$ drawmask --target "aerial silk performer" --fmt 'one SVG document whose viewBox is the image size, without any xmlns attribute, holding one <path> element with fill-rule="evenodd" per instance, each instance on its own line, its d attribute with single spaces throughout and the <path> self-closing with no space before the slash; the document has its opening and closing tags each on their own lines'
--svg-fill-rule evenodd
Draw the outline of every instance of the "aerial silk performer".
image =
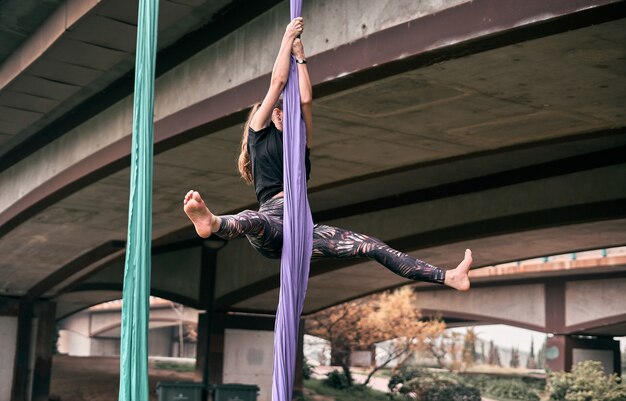
<svg viewBox="0 0 626 401">
<path fill-rule="evenodd" d="M 183 208 L 201 238 L 207 238 L 213 234 L 227 240 L 245 237 L 260 254 L 269 258 L 281 258 L 281 277 L 279 303 L 276 321 L 273 393 L 273 401 L 290 400 L 293 384 L 299 322 L 307 287 L 310 258 L 367 258 L 376 261 L 397 275 L 408 279 L 443 284 L 462 291 L 469 289 L 468 271 L 472 261 L 471 250 L 466 250 L 464 258 L 456 268 L 446 271 L 390 247 L 374 237 L 323 224 L 313 224 L 306 194 L 306 184 L 311 174 L 310 151 L 313 136 L 312 113 L 312 88 L 301 38 L 305 22 L 300 16 L 301 0 L 291 0 L 291 21 L 286 27 L 272 72 L 269 88 L 262 102 L 253 105 L 243 132 L 238 167 L 239 173 L 245 182 L 253 185 L 260 206 L 258 211 L 246 210 L 234 215 L 214 215 L 208 208 L 198 191 L 190 190 L 183 199 Z"/>
<path fill-rule="evenodd" d="M 158 11 L 158 0 L 139 0 L 135 78 L 132 142 L 128 232 L 125 263 L 122 314 L 119 401 L 149 401 L 148 374 L 148 336 L 152 224 L 152 182 L 153 136 L 154 84 L 156 54 Z"/>
</svg>

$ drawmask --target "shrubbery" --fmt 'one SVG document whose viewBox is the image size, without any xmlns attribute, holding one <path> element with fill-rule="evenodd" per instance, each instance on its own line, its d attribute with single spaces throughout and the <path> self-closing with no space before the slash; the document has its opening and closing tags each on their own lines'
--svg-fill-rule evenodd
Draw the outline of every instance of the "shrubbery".
<svg viewBox="0 0 626 401">
<path fill-rule="evenodd" d="M 420 399 L 422 401 L 481 401 L 480 391 L 476 388 L 459 383 L 447 383 L 449 384 L 440 385 L 427 389 L 422 395 Z"/>
<path fill-rule="evenodd" d="M 309 364 L 309 363 L 306 357 L 304 357 L 303 360 L 302 369 L 303 379 L 307 380 L 310 379 L 313 371 L 313 366 Z"/>
<path fill-rule="evenodd" d="M 180 372 L 191 372 L 195 371 L 195 364 L 186 362 L 166 361 L 156 360 L 154 364 L 156 369 L 166 370 Z"/>
<path fill-rule="evenodd" d="M 502 397 L 514 400 L 525 401 L 540 401 L 540 397 L 535 392 L 531 390 L 520 380 L 508 379 L 510 380 L 502 380 L 490 381 L 486 386 L 484 390 L 485 393 L 491 396 Z"/>
<path fill-rule="evenodd" d="M 464 383 L 478 388 L 482 394 L 488 397 L 502 397 L 507 399 L 523 401 L 539 401 L 539 397 L 537 393 L 544 390 L 545 386 L 545 380 L 536 378 L 513 376 L 499 376 L 480 374 L 474 374 L 470 375 L 463 375 L 462 379 Z"/>
<path fill-rule="evenodd" d="M 606 375 L 600 362 L 594 361 L 584 361 L 574 366 L 571 373 L 567 372 L 550 373 L 547 386 L 544 379 L 538 378 L 509 376 L 501 377 L 482 374 L 474 375 L 463 375 L 435 372 L 424 369 L 403 368 L 391 376 L 388 384 L 390 392 L 389 399 L 418 401 L 481 401 L 481 393 L 491 398 L 525 401 L 540 401 L 539 393 L 548 392 L 550 401 L 626 401 L 626 386 L 616 374 Z M 328 374 L 324 384 L 335 389 L 347 389 L 348 380 L 343 372 L 334 371 Z"/>
<path fill-rule="evenodd" d="M 465 373 L 462 376 L 464 382 L 469 385 L 479 388 L 482 392 L 491 386 L 498 386 L 494 383 L 504 382 L 511 383 L 511 382 L 520 383 L 528 389 L 540 392 L 545 390 L 546 382 L 545 378 L 514 375 L 505 375 L 497 374 L 499 375 L 487 374 L 469 374 Z"/>
<path fill-rule="evenodd" d="M 567 372 L 552 373 L 549 380 L 548 389 L 551 401 L 626 401 L 626 386 L 616 374 L 606 375 L 600 362 L 594 361 L 583 361 L 574 366 L 571 373 Z"/>
<path fill-rule="evenodd" d="M 362 385 L 354 385 L 351 387 L 341 389 L 331 388 L 321 380 L 310 379 L 303 382 L 310 395 L 303 397 L 300 401 L 312 401 L 319 398 L 315 396 L 323 396 L 324 399 L 333 399 L 339 401 L 397 401 L 393 399 L 386 393 L 374 390 Z"/>
<path fill-rule="evenodd" d="M 476 388 L 463 383 L 455 377 L 451 376 L 446 376 L 419 369 L 404 368 L 391 377 L 388 385 L 391 393 L 409 400 L 432 401 L 481 401 L 480 391 Z"/>
<path fill-rule="evenodd" d="M 349 383 L 348 379 L 344 373 L 337 370 L 333 370 L 333 371 L 327 374 L 327 378 L 323 381 L 326 386 L 337 389 L 344 389 L 349 387 Z"/>
</svg>

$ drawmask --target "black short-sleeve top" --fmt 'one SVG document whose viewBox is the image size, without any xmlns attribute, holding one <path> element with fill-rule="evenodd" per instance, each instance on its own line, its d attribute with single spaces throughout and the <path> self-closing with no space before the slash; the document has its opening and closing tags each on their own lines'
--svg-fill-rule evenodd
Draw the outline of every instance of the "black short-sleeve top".
<svg viewBox="0 0 626 401">
<path fill-rule="evenodd" d="M 268 126 L 256 132 L 251 128 L 249 129 L 247 146 L 252 168 L 252 173 L 256 196 L 261 205 L 283 190 L 283 144 L 282 131 L 281 133 L 271 121 Z M 311 173 L 310 152 L 308 146 L 305 151 L 305 159 L 306 177 L 308 182 Z"/>
</svg>

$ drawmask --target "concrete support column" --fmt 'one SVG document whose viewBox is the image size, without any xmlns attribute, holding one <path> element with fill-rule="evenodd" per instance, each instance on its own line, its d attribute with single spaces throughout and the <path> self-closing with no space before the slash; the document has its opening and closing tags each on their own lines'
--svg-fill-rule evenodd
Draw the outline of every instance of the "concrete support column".
<svg viewBox="0 0 626 401">
<path fill-rule="evenodd" d="M 205 384 L 209 384 L 214 385 L 223 383 L 224 336 L 225 329 L 223 324 L 226 314 L 224 313 L 215 313 L 210 317 L 208 312 L 199 315 L 198 320 L 198 334 L 196 364 L 196 371 L 200 372 L 205 378 Z"/>
<path fill-rule="evenodd" d="M 272 383 L 274 324 L 274 316 L 242 315 L 236 315 L 223 312 L 214 312 L 210 319 L 211 323 L 210 327 L 206 325 L 208 317 L 206 313 L 199 316 L 198 342 L 198 355 L 197 366 L 207 366 L 209 383 L 213 385 L 225 383 L 253 384 L 259 386 L 260 390 L 258 401 L 271 401 Z M 296 362 L 293 396 L 298 398 L 303 392 L 303 378 L 302 374 L 304 325 L 301 320 L 299 332 L 298 350 Z"/>
<path fill-rule="evenodd" d="M 52 358 L 55 346 L 54 341 L 56 333 L 56 305 L 54 302 L 36 302 L 34 310 L 37 321 L 37 331 L 35 337 L 34 362 L 32 380 L 32 401 L 48 401 L 51 380 Z"/>
<path fill-rule="evenodd" d="M 566 333 L 565 320 L 566 297 L 565 296 L 565 282 L 555 280 L 545 284 L 544 288 L 545 294 L 545 326 L 548 333 L 562 334 Z"/>
<path fill-rule="evenodd" d="M 546 364 L 548 368 L 554 371 L 571 371 L 572 366 L 582 361 L 589 360 L 596 360 L 602 362 L 605 372 L 621 374 L 620 352 L 619 343 L 611 338 L 600 337 L 596 338 L 581 338 L 569 335 L 555 335 L 547 339 L 546 358 Z"/>
<path fill-rule="evenodd" d="M 29 368 L 31 364 L 31 354 L 34 347 L 32 340 L 34 331 L 36 334 L 36 324 L 33 320 L 33 303 L 21 300 L 19 306 L 17 320 L 17 335 L 15 343 L 15 353 L 13 375 L 12 393 L 11 398 L 12 401 L 28 401 L 30 397 L 30 375 Z"/>
<path fill-rule="evenodd" d="M 8 401 L 11 399 L 13 388 L 15 365 L 14 367 L 17 347 L 19 300 L 12 298 L 0 297 L 0 343 L 3 345 L 0 348 L 0 401 Z"/>
<path fill-rule="evenodd" d="M 48 301 L 39 301 L 33 302 L 11 299 L 0 299 L 0 318 L 2 322 L 0 331 L 3 347 L 0 367 L 2 382 L 11 380 L 0 387 L 0 401 L 8 400 L 17 401 L 48 401 L 50 384 L 53 349 L 53 341 L 55 334 L 55 319 L 56 305 Z"/>
</svg>

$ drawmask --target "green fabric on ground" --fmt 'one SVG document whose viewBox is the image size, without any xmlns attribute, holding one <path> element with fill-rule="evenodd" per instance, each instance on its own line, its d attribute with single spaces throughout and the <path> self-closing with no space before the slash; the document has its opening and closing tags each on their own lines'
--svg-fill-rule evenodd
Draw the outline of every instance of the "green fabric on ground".
<svg viewBox="0 0 626 401">
<path fill-rule="evenodd" d="M 119 401 L 144 401 L 149 399 L 148 378 L 148 336 L 152 225 L 152 175 L 153 141 L 154 77 L 155 71 L 158 13 L 158 0 L 139 0 L 135 80 L 129 207 L 129 218 L 124 279 L 120 360 L 120 378 Z"/>
</svg>

